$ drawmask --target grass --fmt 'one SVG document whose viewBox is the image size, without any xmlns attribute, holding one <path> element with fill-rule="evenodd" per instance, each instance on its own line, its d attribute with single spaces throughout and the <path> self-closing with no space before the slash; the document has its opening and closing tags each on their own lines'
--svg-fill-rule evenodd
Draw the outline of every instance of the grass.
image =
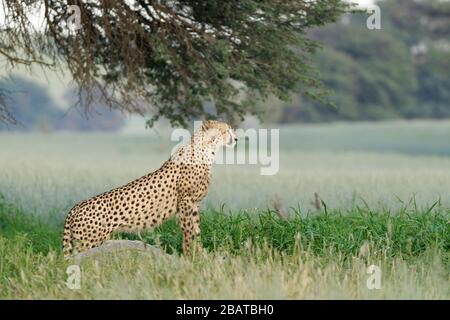
<svg viewBox="0 0 450 320">
<path fill-rule="evenodd" d="M 207 253 L 189 257 L 181 256 L 181 232 L 174 218 L 160 227 L 141 236 L 143 240 L 160 248 L 150 256 L 133 253 L 120 253 L 107 255 L 98 260 L 90 259 L 82 263 L 82 286 L 80 290 L 71 290 L 66 287 L 66 268 L 68 264 L 61 256 L 61 221 L 45 222 L 39 217 L 27 214 L 13 205 L 0 202 L 0 276 L 0 298 L 49 298 L 53 299 L 72 298 L 199 298 L 273 299 L 322 298 L 403 298 L 448 299 L 450 244 L 449 212 L 434 209 L 428 212 L 409 212 L 405 210 L 393 214 L 388 212 L 375 213 L 357 208 L 342 215 L 339 211 L 307 216 L 293 213 L 289 219 L 282 219 L 270 212 L 262 212 L 256 215 L 243 212 L 228 214 L 211 209 L 201 214 L 202 241 Z M 373 263 L 382 269 L 382 290 L 368 290 L 366 286 L 367 276 L 366 269 Z M 134 239 L 138 236 L 121 234 L 115 237 Z"/>
<path fill-rule="evenodd" d="M 82 281 L 80 290 L 69 290 L 66 285 L 68 262 L 62 258 L 61 247 L 62 222 L 68 211 L 75 203 L 157 169 L 167 158 L 174 143 L 169 141 L 170 132 L 138 135 L 65 133 L 61 134 L 32 134 L 0 133 L 0 204 L 0 299 L 48 298 L 55 299 L 140 298 L 144 299 L 185 298 L 277 299 L 324 298 L 365 299 L 450 299 L 450 158 L 449 121 L 399 121 L 393 122 L 289 126 L 280 128 L 280 170 L 276 176 L 260 176 L 258 166 L 215 165 L 210 192 L 202 207 L 202 242 L 207 251 L 189 258 L 181 255 L 181 231 L 175 219 L 170 220 L 155 230 L 138 235 L 117 234 L 116 238 L 141 239 L 156 246 L 152 254 L 117 253 L 81 262 Z M 369 290 L 366 285 L 368 266 L 373 264 L 381 269 L 383 287 L 379 290 Z M 290 213 L 289 219 L 282 219 L 271 211 L 274 197 Z M 315 191 L 326 204 L 325 209 L 317 211 L 314 204 Z"/>
<path fill-rule="evenodd" d="M 426 121 L 408 122 L 288 126 L 280 128 L 280 162 L 278 175 L 261 177 L 259 165 L 218 165 L 214 167 L 211 188 L 204 202 L 205 206 L 219 207 L 224 204 L 229 210 L 254 209 L 263 210 L 271 206 L 273 197 L 278 196 L 285 207 L 300 207 L 303 213 L 314 210 L 313 202 L 315 191 L 332 208 L 349 210 L 356 205 L 365 206 L 364 200 L 372 210 L 397 210 L 414 198 L 420 210 L 425 210 L 440 199 L 443 207 L 450 207 L 450 158 L 446 155 L 450 149 L 450 140 L 445 138 L 450 130 L 450 121 L 424 122 Z M 90 133 L 32 134 L 0 133 L 0 190 L 10 202 L 16 203 L 31 213 L 64 215 L 77 202 L 146 174 L 158 168 L 168 157 L 175 142 L 170 142 L 170 132 L 163 132 L 159 137 L 150 131 L 144 135 L 130 135 Z"/>
</svg>

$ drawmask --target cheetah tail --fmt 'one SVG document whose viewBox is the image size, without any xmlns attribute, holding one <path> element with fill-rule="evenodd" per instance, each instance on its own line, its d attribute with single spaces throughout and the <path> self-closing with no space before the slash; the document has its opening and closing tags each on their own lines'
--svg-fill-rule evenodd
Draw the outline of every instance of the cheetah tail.
<svg viewBox="0 0 450 320">
<path fill-rule="evenodd" d="M 63 252 L 64 256 L 66 259 L 70 257 L 73 253 L 73 241 L 72 232 L 70 224 L 70 219 L 71 218 L 67 217 L 64 224 L 63 239 Z"/>
</svg>

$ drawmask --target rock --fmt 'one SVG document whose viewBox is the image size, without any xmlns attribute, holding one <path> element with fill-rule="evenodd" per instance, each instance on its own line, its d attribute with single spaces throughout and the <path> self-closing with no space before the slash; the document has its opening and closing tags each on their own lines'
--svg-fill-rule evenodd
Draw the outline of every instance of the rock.
<svg viewBox="0 0 450 320">
<path fill-rule="evenodd" d="M 77 262 L 78 262 L 85 258 L 100 255 L 107 253 L 114 253 L 128 251 L 137 251 L 145 253 L 156 253 L 160 254 L 164 251 L 158 247 L 152 246 L 142 241 L 134 240 L 108 240 L 101 245 L 97 247 L 92 248 L 86 251 L 77 254 L 72 258 Z"/>
</svg>

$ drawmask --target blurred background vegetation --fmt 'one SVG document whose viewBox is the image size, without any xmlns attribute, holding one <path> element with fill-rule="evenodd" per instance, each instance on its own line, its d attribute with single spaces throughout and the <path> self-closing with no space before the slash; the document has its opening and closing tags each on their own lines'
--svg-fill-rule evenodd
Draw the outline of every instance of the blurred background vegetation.
<svg viewBox="0 0 450 320">
<path fill-rule="evenodd" d="M 335 107 L 306 99 L 300 96 L 294 96 L 291 103 L 278 105 L 271 108 L 272 122 L 317 122 L 339 120 L 377 120 L 399 118 L 446 118 L 450 116 L 450 40 L 450 2 L 434 1 L 389 0 L 377 2 L 381 9 L 381 30 L 367 30 L 366 25 L 366 14 L 356 14 L 344 16 L 340 23 L 323 27 L 312 32 L 312 37 L 324 43 L 324 48 L 317 55 L 314 62 L 317 67 L 326 86 L 331 92 L 329 99 Z"/>
<path fill-rule="evenodd" d="M 263 111 L 262 120 L 267 123 L 327 122 L 340 120 L 349 121 L 422 118 L 437 119 L 450 117 L 450 18 L 450 2 L 437 0 L 418 1 L 402 0 L 388 0 L 376 2 L 381 8 L 381 30 L 369 30 L 366 25 L 368 13 L 350 14 L 343 16 L 340 22 L 310 31 L 310 37 L 324 44 L 312 62 L 317 68 L 329 94 L 324 101 L 314 101 L 300 94 L 294 94 L 288 104 L 271 97 L 260 106 Z M 103 130 L 115 131 L 124 127 L 130 121 L 118 112 L 99 105 L 94 106 L 88 117 L 76 108 L 69 108 L 75 101 L 75 88 L 63 85 L 63 80 L 50 75 L 46 81 L 19 72 L 12 76 L 0 78 L 0 88 L 9 92 L 11 111 L 19 122 L 16 126 L 0 124 L 0 129 L 49 131 L 62 129 L 80 131 Z"/>
</svg>

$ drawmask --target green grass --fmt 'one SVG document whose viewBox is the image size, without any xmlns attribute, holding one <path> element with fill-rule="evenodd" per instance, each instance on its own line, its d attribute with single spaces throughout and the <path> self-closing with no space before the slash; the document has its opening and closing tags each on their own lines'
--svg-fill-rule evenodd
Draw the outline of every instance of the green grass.
<svg viewBox="0 0 450 320">
<path fill-rule="evenodd" d="M 61 228 L 55 227 L 39 218 L 34 217 L 33 215 L 25 214 L 22 210 L 11 204 L 5 202 L 2 195 L 0 193 L 0 236 L 5 239 L 8 239 L 9 241 L 24 240 L 27 245 L 33 252 L 46 254 L 52 250 L 56 250 L 60 247 L 62 232 Z"/>
<path fill-rule="evenodd" d="M 82 267 L 88 274 L 82 290 L 70 290 L 65 287 L 65 268 L 68 264 L 62 259 L 61 246 L 62 223 L 56 219 L 50 222 L 25 213 L 15 206 L 1 201 L 0 206 L 0 298 L 184 298 L 186 293 L 198 298 L 263 298 L 378 298 L 448 298 L 450 228 L 449 223 L 449 212 L 434 209 L 427 212 L 413 212 L 406 210 L 394 213 L 384 212 L 375 213 L 359 209 L 342 214 L 338 211 L 305 216 L 293 212 L 291 218 L 283 219 L 270 212 L 261 212 L 255 215 L 242 212 L 227 214 L 211 209 L 201 213 L 202 242 L 208 253 L 195 257 L 185 257 L 181 255 L 181 232 L 175 219 L 171 219 L 158 228 L 141 236 L 120 234 L 117 238 L 142 239 L 163 249 L 158 256 L 147 257 L 134 254 L 117 254 L 106 257 L 108 268 L 92 259 L 82 263 Z M 364 270 L 370 263 L 382 267 L 386 287 L 380 291 L 372 292 L 364 287 Z M 209 283 L 186 284 L 194 281 L 195 274 L 188 274 L 184 268 L 190 268 L 202 278 L 217 269 L 223 278 L 214 280 L 222 282 L 226 289 L 213 286 L 210 279 L 204 279 Z M 296 277 L 309 277 L 321 283 L 321 288 L 311 289 L 308 281 L 296 287 Z M 243 285 L 245 295 L 235 291 L 236 277 L 247 277 L 254 283 Z M 350 291 L 346 293 L 335 287 L 341 284 Z M 258 290 L 262 286 L 268 290 L 263 297 Z M 127 283 L 126 290 L 121 290 L 121 283 Z M 210 287 L 210 291 L 203 291 L 203 285 Z M 289 275 L 292 279 L 277 278 Z M 136 277 L 144 277 L 143 284 Z M 270 278 L 266 280 L 257 278 L 265 276 Z M 430 289 L 430 283 L 437 287 Z"/>
<path fill-rule="evenodd" d="M 75 203 L 125 183 L 156 169 L 166 160 L 174 143 L 169 141 L 170 131 L 137 135 L 103 134 L 92 133 L 34 134 L 0 133 L 0 203 L 0 298 L 107 299 L 129 298 L 152 299 L 174 298 L 295 299 L 303 298 L 388 299 L 449 299 L 450 249 L 450 158 L 449 121 L 397 121 L 393 122 L 288 126 L 280 128 L 280 171 L 275 176 L 260 176 L 258 166 L 215 165 L 211 187 L 201 209 L 202 242 L 207 251 L 191 257 L 181 255 L 182 235 L 176 220 L 172 219 L 153 231 L 138 235 L 116 234 L 116 238 L 142 239 L 158 248 L 150 254 L 117 253 L 82 261 L 82 289 L 70 290 L 66 285 L 68 262 L 62 258 L 61 239 L 63 218 Z M 370 290 L 366 287 L 367 267 L 373 263 L 382 270 L 382 290 Z M 271 212 L 274 197 L 289 213 L 291 218 L 284 220 Z M 314 192 L 326 203 L 326 210 L 315 211 Z"/>
</svg>

